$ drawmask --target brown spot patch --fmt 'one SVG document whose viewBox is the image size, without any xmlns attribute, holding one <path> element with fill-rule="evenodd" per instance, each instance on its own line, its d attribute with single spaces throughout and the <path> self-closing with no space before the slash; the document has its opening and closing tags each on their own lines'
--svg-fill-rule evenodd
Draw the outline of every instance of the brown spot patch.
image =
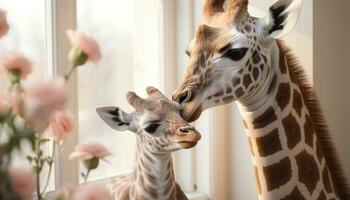
<svg viewBox="0 0 350 200">
<path fill-rule="evenodd" d="M 235 92 L 237 98 L 241 98 L 239 97 L 243 96 L 244 93 L 243 88 L 239 87 L 241 88 L 238 88 Z"/>
<path fill-rule="evenodd" d="M 228 94 L 232 93 L 232 91 L 231 87 L 228 86 L 226 89 L 226 94 Z"/>
<path fill-rule="evenodd" d="M 232 96 L 227 96 L 223 98 L 223 100 L 225 103 L 229 103 L 233 101 L 234 97 Z"/>
<path fill-rule="evenodd" d="M 257 189 L 259 194 L 261 194 L 261 188 L 259 174 L 258 168 L 254 166 L 254 170 L 256 181 Z"/>
<path fill-rule="evenodd" d="M 298 91 L 294 89 L 293 92 L 293 107 L 299 116 L 300 118 L 302 113 L 302 111 L 301 113 L 303 105 L 302 98 L 299 92 Z"/>
<path fill-rule="evenodd" d="M 287 117 L 282 120 L 282 122 L 287 139 L 287 143 L 289 148 L 291 149 L 295 147 L 301 140 L 301 131 L 299 125 L 296 120 L 292 114 L 289 114 Z"/>
<path fill-rule="evenodd" d="M 327 193 L 331 193 L 333 192 L 329 176 L 329 174 L 328 169 L 326 164 L 322 172 L 322 177 L 324 186 Z"/>
<path fill-rule="evenodd" d="M 285 197 L 280 200 L 306 200 L 304 196 L 303 196 L 298 188 L 299 187 L 295 187 L 291 193 Z"/>
<path fill-rule="evenodd" d="M 254 118 L 253 124 L 253 128 L 256 129 L 263 128 L 265 127 L 276 120 L 277 120 L 277 117 L 273 108 L 271 107 L 270 107 L 261 115 L 255 119 Z"/>
<path fill-rule="evenodd" d="M 256 141 L 258 149 L 260 156 L 264 157 L 277 153 L 277 152 L 282 150 L 282 146 L 281 145 L 279 136 L 278 129 L 276 128 L 268 134 L 262 137 L 257 138 Z"/>
<path fill-rule="evenodd" d="M 234 78 L 232 81 L 233 86 L 236 86 L 240 84 L 241 80 L 238 78 Z"/>
<path fill-rule="evenodd" d="M 260 53 L 259 55 L 258 51 L 254 51 L 253 55 L 252 56 L 252 60 L 254 64 L 258 64 L 261 60 Z"/>
<path fill-rule="evenodd" d="M 287 106 L 290 100 L 291 94 L 291 89 L 289 83 L 281 83 L 279 86 L 278 91 L 276 95 L 276 100 L 278 104 L 282 111 Z"/>
<path fill-rule="evenodd" d="M 214 95 L 215 97 L 219 97 L 223 96 L 224 92 L 224 90 L 221 90 Z"/>
<path fill-rule="evenodd" d="M 304 133 L 305 135 L 305 143 L 309 145 L 312 149 L 313 147 L 313 142 L 314 132 L 315 134 L 314 129 L 311 117 L 309 115 L 305 115 Z"/>
<path fill-rule="evenodd" d="M 311 194 L 312 194 L 317 184 L 320 179 L 320 175 L 317 164 L 313 156 L 309 154 L 304 150 L 299 154 L 295 157 L 298 168 L 298 173 L 299 181 L 304 184 L 310 193 Z"/>
<path fill-rule="evenodd" d="M 291 165 L 291 163 L 288 157 L 286 157 L 279 162 L 266 167 L 263 167 L 263 172 L 266 179 L 267 189 L 269 191 L 271 191 L 280 187 L 288 183 L 292 176 Z"/>
<path fill-rule="evenodd" d="M 323 156 L 323 149 L 322 151 L 321 146 L 319 142 L 320 141 L 316 141 L 316 152 L 319 162 L 320 163 L 321 163 Z"/>
<path fill-rule="evenodd" d="M 266 65 L 262 64 L 260 66 L 260 70 L 263 71 L 265 66 Z"/>
<path fill-rule="evenodd" d="M 243 85 L 245 88 L 249 88 L 248 87 L 252 82 L 252 80 L 250 74 L 246 74 L 243 79 Z"/>
<path fill-rule="evenodd" d="M 259 73 L 260 73 L 258 68 L 256 66 L 253 70 L 253 74 L 252 72 L 254 81 L 256 81 L 258 79 L 259 75 Z"/>
<path fill-rule="evenodd" d="M 327 198 L 324 191 L 322 190 L 319 195 L 317 199 L 318 200 L 327 200 Z"/>
</svg>

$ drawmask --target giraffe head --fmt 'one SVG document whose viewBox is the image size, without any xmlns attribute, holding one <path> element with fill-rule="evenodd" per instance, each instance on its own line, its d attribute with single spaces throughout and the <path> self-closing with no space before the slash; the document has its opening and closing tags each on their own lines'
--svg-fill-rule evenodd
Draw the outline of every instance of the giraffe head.
<svg viewBox="0 0 350 200">
<path fill-rule="evenodd" d="M 136 110 L 132 113 L 127 113 L 116 107 L 107 107 L 97 108 L 97 112 L 104 122 L 114 129 L 120 131 L 124 131 L 128 130 L 134 132 L 143 144 L 147 146 L 148 149 L 155 153 L 166 153 L 180 149 L 185 149 L 194 147 L 200 139 L 201 137 L 200 133 L 195 130 L 193 126 L 190 125 L 180 116 L 181 106 L 175 102 L 168 100 L 157 88 L 149 87 L 146 89 L 148 96 L 145 100 L 138 96 L 133 92 L 129 92 L 127 95 L 127 101 Z"/>
<path fill-rule="evenodd" d="M 263 89 L 271 77 L 272 54 L 272 50 L 276 40 L 282 37 L 292 30 L 296 23 L 301 9 L 302 0 L 280 0 L 269 8 L 269 12 L 265 18 L 257 18 L 250 16 L 247 10 L 248 0 L 206 0 L 203 12 L 203 24 L 199 26 L 194 38 L 190 43 L 188 47 L 187 53 L 190 57 L 190 61 L 185 74 L 184 79 L 173 95 L 173 99 L 181 104 L 184 108 L 182 115 L 187 121 L 193 121 L 197 119 L 203 110 L 219 105 L 230 103 L 237 100 L 242 101 L 249 99 Z"/>
</svg>

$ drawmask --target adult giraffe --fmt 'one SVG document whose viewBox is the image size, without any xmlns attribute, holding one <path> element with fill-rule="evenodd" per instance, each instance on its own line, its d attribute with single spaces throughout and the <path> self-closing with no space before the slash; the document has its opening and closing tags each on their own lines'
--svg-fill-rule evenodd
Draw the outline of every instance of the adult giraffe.
<svg viewBox="0 0 350 200">
<path fill-rule="evenodd" d="M 296 24 L 301 8 L 302 0 L 280 0 L 271 7 L 267 17 L 260 19 L 250 16 L 247 10 L 248 0 L 214 0 L 207 0 L 204 6 L 204 13 L 203 24 L 199 26 L 194 39 L 190 44 L 187 52 L 190 57 L 190 62 L 183 81 L 173 95 L 173 99 L 183 105 L 182 116 L 189 121 L 194 121 L 199 117 L 202 111 L 212 107 L 237 101 L 247 132 L 257 183 L 259 199 L 269 200 L 276 199 L 290 200 L 315 199 L 350 199 L 350 192 L 335 152 L 333 144 L 312 87 L 307 81 L 305 74 L 294 58 L 289 50 L 279 39 L 288 33 Z"/>
</svg>

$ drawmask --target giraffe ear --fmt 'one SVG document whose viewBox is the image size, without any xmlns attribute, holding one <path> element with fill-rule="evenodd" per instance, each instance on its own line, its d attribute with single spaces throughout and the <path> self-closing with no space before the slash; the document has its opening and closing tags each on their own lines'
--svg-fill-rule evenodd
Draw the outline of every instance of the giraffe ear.
<svg viewBox="0 0 350 200">
<path fill-rule="evenodd" d="M 132 118 L 131 114 L 129 114 L 121 110 L 120 108 L 116 107 L 99 107 L 101 108 L 97 108 L 96 110 L 101 119 L 108 125 L 115 130 L 122 131 L 131 130 L 132 128 L 131 126 L 132 122 Z"/>
<path fill-rule="evenodd" d="M 264 17 L 264 21 L 267 33 L 268 34 L 270 38 L 278 39 L 285 36 L 286 35 L 294 28 L 299 18 L 301 11 L 302 4 L 303 0 L 280 0 L 270 7 L 268 16 Z"/>
</svg>

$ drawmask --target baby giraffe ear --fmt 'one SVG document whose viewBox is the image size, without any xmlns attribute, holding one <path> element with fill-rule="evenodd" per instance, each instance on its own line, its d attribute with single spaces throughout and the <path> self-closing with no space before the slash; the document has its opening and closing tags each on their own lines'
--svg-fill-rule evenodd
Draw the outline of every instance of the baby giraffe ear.
<svg viewBox="0 0 350 200">
<path fill-rule="evenodd" d="M 285 36 L 286 35 L 293 29 L 297 22 L 299 18 L 301 11 L 302 4 L 303 0 L 280 0 L 270 7 L 268 16 L 266 17 L 264 21 L 265 21 L 269 37 L 271 38 L 278 39 Z"/>
<path fill-rule="evenodd" d="M 116 130 L 121 131 L 131 130 L 131 127 L 132 117 L 130 114 L 126 113 L 117 107 L 99 107 L 101 108 L 97 108 L 96 110 L 101 119 L 112 128 Z"/>
</svg>

